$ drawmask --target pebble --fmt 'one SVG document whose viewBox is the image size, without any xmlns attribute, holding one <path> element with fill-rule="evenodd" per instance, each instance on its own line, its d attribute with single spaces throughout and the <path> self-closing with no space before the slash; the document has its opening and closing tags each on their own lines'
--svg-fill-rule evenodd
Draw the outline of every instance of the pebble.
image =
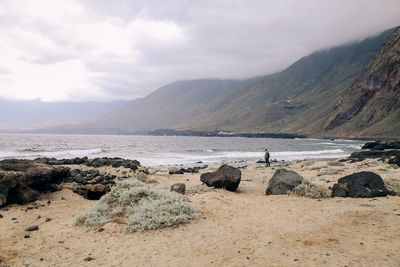
<svg viewBox="0 0 400 267">
<path fill-rule="evenodd" d="M 25 231 L 35 231 L 39 230 L 39 226 L 37 225 L 30 225 L 32 226 L 27 226 L 29 227 L 25 228 Z"/>
<path fill-rule="evenodd" d="M 87 257 L 83 260 L 85 261 L 89 261 L 96 260 L 94 258 L 89 256 L 90 257 Z"/>
</svg>

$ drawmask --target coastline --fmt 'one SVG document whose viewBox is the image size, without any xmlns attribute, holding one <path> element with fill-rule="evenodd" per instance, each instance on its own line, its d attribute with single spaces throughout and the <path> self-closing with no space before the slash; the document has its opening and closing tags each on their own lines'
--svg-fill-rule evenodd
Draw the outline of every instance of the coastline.
<svg viewBox="0 0 400 267">
<path fill-rule="evenodd" d="M 98 228 L 74 227 L 73 223 L 78 214 L 93 207 L 95 201 L 83 198 L 66 187 L 60 191 L 43 195 L 37 202 L 37 208 L 25 209 L 33 204 L 25 206 L 13 205 L 1 208 L 0 247 L 0 266 L 22 266 L 28 264 L 33 266 L 46 265 L 69 266 L 117 265 L 128 266 L 172 266 L 304 266 L 337 265 L 357 266 L 398 265 L 400 261 L 400 241 L 393 237 L 400 231 L 399 198 L 392 196 L 368 199 L 341 198 L 313 199 L 289 195 L 265 196 L 266 185 L 277 168 L 284 168 L 295 171 L 311 182 L 328 188 L 339 178 L 357 171 L 373 171 L 385 179 L 398 179 L 399 168 L 372 158 L 364 161 L 350 163 L 337 160 L 305 160 L 275 164 L 268 168 L 261 164 L 242 164 L 242 181 L 237 192 L 229 192 L 222 189 L 213 189 L 188 193 L 188 197 L 200 214 L 200 218 L 176 227 L 126 234 L 121 224 L 109 223 L 103 226 L 100 232 Z M 200 185 L 200 174 L 215 170 L 220 164 L 213 164 L 197 173 L 169 175 L 167 166 L 149 168 L 149 187 L 169 188 L 174 183 L 185 183 L 189 191 Z M 41 230 L 31 233 L 29 238 L 24 238 L 24 228 L 32 224 L 38 224 Z M 125 168 L 99 167 L 100 171 L 115 174 L 120 173 Z M 135 175 L 128 172 L 128 179 L 134 179 Z M 79 168 L 87 169 L 92 167 L 75 165 Z M 93 257 L 92 261 L 86 261 L 86 257 Z"/>
<path fill-rule="evenodd" d="M 14 129 L 12 130 L 0 129 L 0 134 L 9 135 L 73 135 L 89 135 L 110 136 L 114 135 L 121 136 L 180 136 L 207 137 L 233 137 L 256 138 L 287 139 L 309 139 L 332 140 L 340 139 L 345 140 L 371 141 L 376 140 L 383 140 L 381 141 L 397 139 L 397 136 L 345 136 L 323 135 L 310 135 L 302 133 L 270 132 L 228 132 L 223 130 L 209 131 L 182 130 L 166 129 L 159 129 L 147 131 L 130 131 L 115 129 L 99 130 L 95 129 L 89 130 L 77 130 L 73 128 L 64 130 L 61 125 L 60 128 L 40 129 Z"/>
</svg>

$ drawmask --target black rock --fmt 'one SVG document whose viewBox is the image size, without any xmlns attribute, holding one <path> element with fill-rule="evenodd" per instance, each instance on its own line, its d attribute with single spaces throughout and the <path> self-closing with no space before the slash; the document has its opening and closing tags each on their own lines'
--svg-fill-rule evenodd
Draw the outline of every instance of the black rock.
<svg viewBox="0 0 400 267">
<path fill-rule="evenodd" d="M 85 180 L 85 178 L 80 174 L 77 175 L 73 177 L 73 181 L 79 183 L 83 183 Z"/>
<path fill-rule="evenodd" d="M 23 204 L 27 204 L 36 200 L 39 198 L 40 194 L 39 192 L 29 187 L 20 187 L 18 186 L 9 190 L 12 192 L 9 192 L 8 200 L 12 203 Z"/>
<path fill-rule="evenodd" d="M 69 175 L 72 177 L 73 177 L 81 173 L 82 172 L 78 169 L 73 169 L 69 171 Z"/>
<path fill-rule="evenodd" d="M 349 159 L 351 159 L 355 161 L 361 161 L 365 159 L 373 158 L 376 159 L 376 158 L 381 159 L 388 159 L 396 157 L 400 157 L 400 150 L 394 150 L 380 151 L 372 150 L 370 151 L 365 151 L 353 152 L 349 157 Z"/>
<path fill-rule="evenodd" d="M 39 226 L 37 225 L 30 225 L 32 226 L 27 226 L 29 227 L 25 228 L 25 231 L 35 231 L 39 230 Z"/>
<path fill-rule="evenodd" d="M 378 150 L 393 149 L 400 149 L 400 141 L 376 141 L 372 142 L 368 142 L 362 146 L 362 149 Z"/>
<path fill-rule="evenodd" d="M 344 197 L 363 198 L 382 197 L 387 196 L 388 192 L 381 177 L 374 173 L 365 171 L 352 174 L 339 179 L 337 184 L 332 187 L 332 196 Z"/>
<path fill-rule="evenodd" d="M 282 195 L 290 193 L 297 185 L 301 184 L 304 178 L 297 173 L 293 171 L 289 171 L 285 169 L 277 169 L 274 174 L 270 180 L 267 187 L 266 192 L 267 195 Z"/>
<path fill-rule="evenodd" d="M 74 159 L 64 159 L 63 162 L 63 164 L 67 165 L 71 165 L 76 163 L 75 162 Z"/>
<path fill-rule="evenodd" d="M 69 176 L 69 172 L 68 169 L 60 166 L 52 166 L 41 161 L 31 160 L 9 159 L 0 161 L 0 206 L 5 204 L 16 203 L 27 203 L 37 199 L 37 192 L 48 192 L 58 188 L 55 184 L 61 183 L 64 178 Z"/>
<path fill-rule="evenodd" d="M 346 197 L 347 195 L 347 185 L 342 185 L 342 186 L 338 184 L 334 184 L 332 187 L 332 196 L 342 197 Z"/>
<path fill-rule="evenodd" d="M 241 179 L 241 171 L 237 168 L 230 166 L 226 165 L 222 165 L 218 170 L 214 172 L 210 172 L 201 174 L 200 179 L 203 182 L 208 186 L 210 187 L 219 188 L 223 188 L 229 191 L 236 191 L 240 183 Z"/>
<path fill-rule="evenodd" d="M 400 166 L 400 155 L 392 157 L 391 157 L 388 162 L 390 164 L 395 164 L 399 166 Z"/>
</svg>

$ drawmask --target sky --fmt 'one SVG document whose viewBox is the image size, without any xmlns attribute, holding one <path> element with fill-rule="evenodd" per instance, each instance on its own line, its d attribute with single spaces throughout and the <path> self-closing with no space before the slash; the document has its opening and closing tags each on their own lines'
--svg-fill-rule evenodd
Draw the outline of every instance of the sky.
<svg viewBox="0 0 400 267">
<path fill-rule="evenodd" d="M 96 101 L 127 100 L 145 96 L 163 85 L 177 80 L 205 78 L 240 79 L 269 74 L 282 70 L 298 59 L 315 51 L 359 40 L 400 24 L 400 0 L 333 0 L 329 1 L 313 0 L 226 0 L 182 1 L 85 0 L 0 0 L 0 99 L 56 101 Z"/>
</svg>

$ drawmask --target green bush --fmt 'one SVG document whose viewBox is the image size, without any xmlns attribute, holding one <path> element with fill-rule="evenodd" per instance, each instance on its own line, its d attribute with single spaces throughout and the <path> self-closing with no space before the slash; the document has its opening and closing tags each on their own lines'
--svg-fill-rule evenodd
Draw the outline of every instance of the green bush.
<svg viewBox="0 0 400 267">
<path fill-rule="evenodd" d="M 298 196 L 306 197 L 311 198 L 327 198 L 331 197 L 331 193 L 328 189 L 318 185 L 316 185 L 308 181 L 303 181 L 303 182 L 294 188 L 291 194 Z"/>
<path fill-rule="evenodd" d="M 81 213 L 74 223 L 78 226 L 101 226 L 108 222 L 115 222 L 125 224 L 128 231 L 141 231 L 173 226 L 195 218 L 197 215 L 191 204 L 187 198 L 177 193 L 162 189 L 149 189 L 144 183 L 137 181 L 124 181 L 116 184 L 109 193 L 103 196 L 96 204 L 92 211 Z"/>
</svg>

